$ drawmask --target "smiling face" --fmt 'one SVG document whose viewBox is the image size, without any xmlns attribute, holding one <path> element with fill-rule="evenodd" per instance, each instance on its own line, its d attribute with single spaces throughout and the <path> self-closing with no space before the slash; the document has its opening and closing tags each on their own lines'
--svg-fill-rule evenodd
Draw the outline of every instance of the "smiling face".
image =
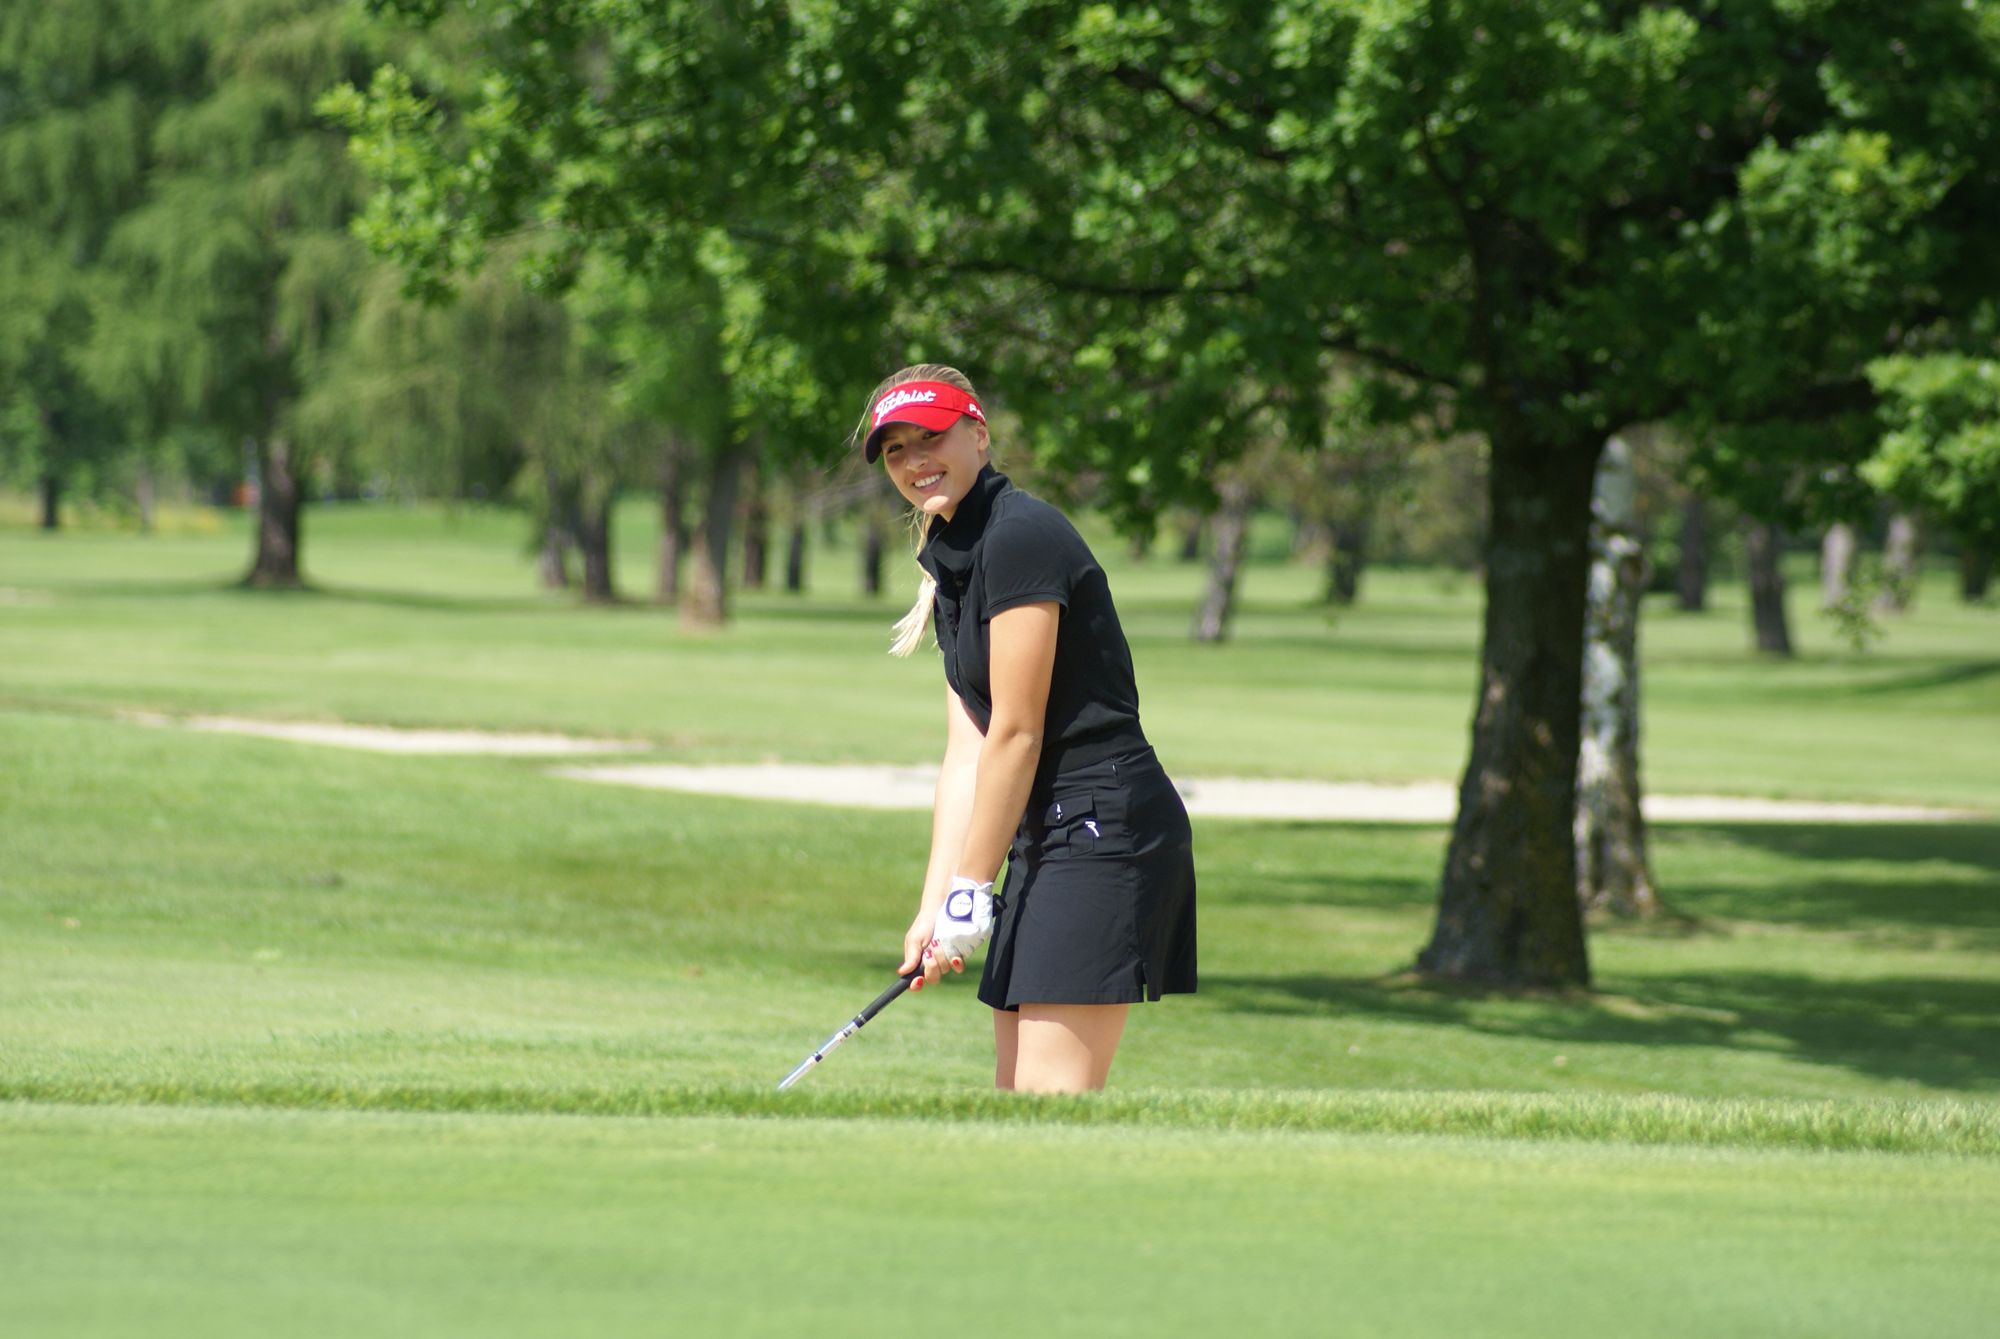
<svg viewBox="0 0 2000 1339">
<path fill-rule="evenodd" d="M 969 416 L 961 416 L 949 429 L 939 432 L 910 423 L 893 423 L 882 431 L 880 458 L 891 481 L 910 504 L 930 515 L 940 515 L 949 520 L 962 500 L 969 494 L 987 458 L 989 442 L 986 426 Z"/>
</svg>

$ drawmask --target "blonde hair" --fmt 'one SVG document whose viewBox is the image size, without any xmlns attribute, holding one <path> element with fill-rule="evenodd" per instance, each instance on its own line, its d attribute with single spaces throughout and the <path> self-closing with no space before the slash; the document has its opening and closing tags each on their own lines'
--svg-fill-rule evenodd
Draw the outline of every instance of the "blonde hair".
<svg viewBox="0 0 2000 1339">
<path fill-rule="evenodd" d="M 916 381 L 939 381 L 955 387 L 978 399 L 977 393 L 969 379 L 961 371 L 947 365 L 926 363 L 905 367 L 887 377 L 870 393 L 861 417 L 849 439 L 850 449 L 857 448 L 872 430 L 873 408 L 883 395 L 897 386 Z M 894 626 L 890 654 L 906 658 L 917 649 L 931 623 L 936 591 L 936 582 L 924 571 L 915 602 Z M 914 507 L 907 515 L 915 553 L 921 550 L 927 527 L 927 515 Z"/>
</svg>

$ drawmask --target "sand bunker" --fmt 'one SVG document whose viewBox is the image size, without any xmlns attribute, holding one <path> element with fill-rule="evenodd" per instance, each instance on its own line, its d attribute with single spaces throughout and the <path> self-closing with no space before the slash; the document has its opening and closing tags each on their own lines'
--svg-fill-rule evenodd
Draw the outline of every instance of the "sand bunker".
<svg viewBox="0 0 2000 1339">
<path fill-rule="evenodd" d="M 555 769 L 556 774 L 576 779 L 753 799 L 782 800 L 881 809 L 928 809 L 937 771 L 923 766 L 694 765 L 646 763 Z M 1273 779 L 1189 778 L 1177 783 L 1191 815 L 1247 819 L 1449 824 L 1456 809 L 1456 787 L 1442 782 L 1393 785 Z M 1647 819 L 1656 822 L 1801 822 L 1938 821 L 1972 816 L 1960 811 L 1914 806 L 1752 799 L 1732 797 L 1653 795 L 1644 800 Z"/>
<path fill-rule="evenodd" d="M 467 730 L 407 729 L 337 723 L 268 721 L 229 717 L 174 718 L 148 713 L 126 713 L 124 718 L 145 724 L 258 736 L 395 754 L 544 756 L 644 752 L 656 747 L 646 742 L 587 739 L 548 733 L 497 733 Z"/>
<path fill-rule="evenodd" d="M 935 765 L 771 764 L 634 763 L 552 769 L 552 774 L 579 780 L 748 799 L 802 802 L 853 808 L 924 810 L 931 806 L 936 774 Z M 1241 819 L 1449 824 L 1456 809 L 1456 788 L 1447 782 L 1403 784 L 1337 783 L 1303 779 L 1178 778 L 1181 793 L 1192 815 Z M 334 722 L 282 722 L 218 716 L 183 718 L 133 712 L 122 717 L 143 724 L 242 734 L 396 754 L 550 756 L 645 752 L 657 747 L 646 742 L 591 739 L 548 733 L 497 733 L 471 730 L 405 729 Z M 1938 821 L 1978 817 L 1966 811 L 1919 806 L 1701 796 L 1647 795 L 1644 804 L 1648 821 L 1816 823 Z"/>
</svg>

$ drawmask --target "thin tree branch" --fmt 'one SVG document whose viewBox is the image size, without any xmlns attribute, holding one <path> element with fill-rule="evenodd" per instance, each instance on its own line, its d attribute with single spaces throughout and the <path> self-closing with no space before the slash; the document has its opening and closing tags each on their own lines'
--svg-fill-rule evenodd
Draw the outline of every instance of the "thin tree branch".
<svg viewBox="0 0 2000 1339">
<path fill-rule="evenodd" d="M 1120 65 L 1109 71 L 1112 77 L 1129 88 L 1144 92 L 1157 92 L 1185 113 L 1212 126 L 1234 145 L 1266 161 L 1281 165 L 1291 162 L 1294 155 L 1271 145 L 1259 135 L 1247 132 L 1244 128 L 1231 123 L 1216 107 L 1204 105 L 1178 93 L 1157 74 L 1131 65 Z"/>
</svg>

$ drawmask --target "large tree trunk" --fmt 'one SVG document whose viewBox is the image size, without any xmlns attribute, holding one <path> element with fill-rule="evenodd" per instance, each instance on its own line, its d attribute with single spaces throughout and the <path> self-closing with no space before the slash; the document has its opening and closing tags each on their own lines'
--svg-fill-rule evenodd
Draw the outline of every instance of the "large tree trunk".
<svg viewBox="0 0 2000 1339">
<path fill-rule="evenodd" d="M 1846 522 L 1837 522 L 1827 528 L 1822 539 L 1821 552 L 1821 610 L 1828 611 L 1838 609 L 1847 601 L 1850 591 L 1852 571 L 1857 552 L 1857 538 L 1853 527 Z"/>
<path fill-rule="evenodd" d="M 281 438 L 259 441 L 255 449 L 258 471 L 258 511 L 252 567 L 244 578 L 244 584 L 259 587 L 286 588 L 301 586 L 299 559 L 301 509 L 299 482 L 293 468 L 289 443 Z"/>
<path fill-rule="evenodd" d="M 728 612 L 727 563 L 730 537 L 743 472 L 755 451 L 750 444 L 725 443 L 711 455 L 701 519 L 694 540 L 690 578 L 680 600 L 680 620 L 685 627 L 710 630 L 724 625 Z"/>
<path fill-rule="evenodd" d="M 1648 865 L 1638 760 L 1640 677 L 1637 643 L 1641 602 L 1650 575 L 1638 523 L 1636 478 L 1627 441 L 1614 436 L 1599 463 L 1593 506 L 1592 559 L 1587 587 L 1582 712 L 1575 825 L 1579 901 L 1585 911 L 1607 910 L 1624 917 L 1647 917 L 1659 911 L 1654 882 Z"/>
<path fill-rule="evenodd" d="M 1689 492 L 1683 503 L 1681 520 L 1677 574 L 1677 607 L 1684 612 L 1699 612 L 1705 609 L 1709 559 L 1707 501 L 1699 493 Z"/>
<path fill-rule="evenodd" d="M 583 562 L 584 580 L 583 597 L 587 602 L 605 604 L 616 601 L 611 542 L 612 514 L 616 498 L 616 488 L 588 486 L 583 490 L 584 500 L 578 509 L 577 544 Z"/>
<path fill-rule="evenodd" d="M 52 469 L 42 473 L 39 483 L 40 513 L 39 526 L 46 531 L 56 531 L 60 525 L 60 508 L 62 489 L 62 480 L 60 474 Z"/>
<path fill-rule="evenodd" d="M 1789 657 L 1793 653 L 1786 606 L 1786 587 L 1782 568 L 1783 534 L 1777 526 L 1764 522 L 1746 523 L 1744 534 L 1756 649 L 1766 654 Z"/>
<path fill-rule="evenodd" d="M 1923 537 L 1919 518 L 1913 513 L 1898 510 L 1891 518 L 1883 555 L 1883 586 L 1874 603 L 1877 614 L 1903 614 L 1913 606 L 1917 592 Z"/>
<path fill-rule="evenodd" d="M 669 434 L 664 440 L 659 459 L 659 480 L 661 504 L 661 533 L 657 571 L 656 599 L 662 604 L 674 604 L 679 598 L 681 561 L 688 547 L 686 516 L 686 492 L 691 453 L 687 443 L 677 435 Z"/>
<path fill-rule="evenodd" d="M 1589 985 L 1590 971 L 1576 887 L 1574 824 L 1580 727 L 1583 634 L 1592 486 L 1601 441 L 1547 442 L 1514 425 L 1494 435 L 1488 485 L 1490 516 L 1483 556 L 1486 596 L 1478 703 L 1469 756 L 1445 865 L 1434 934 L 1418 958 L 1418 969 L 1435 977 L 1500 985 L 1560 988 Z"/>
<path fill-rule="evenodd" d="M 1219 485 L 1220 507 L 1211 519 L 1212 550 L 1207 583 L 1191 629 L 1192 640 L 1202 643 L 1217 643 L 1227 638 L 1250 512 L 1251 490 L 1246 481 L 1230 480 Z"/>
<path fill-rule="evenodd" d="M 1971 540 L 1965 540 L 1959 554 L 1960 568 L 1960 594 L 1964 602 L 1977 604 L 1985 601 L 1989 591 L 1992 568 L 1992 551 L 1984 545 Z"/>
</svg>

